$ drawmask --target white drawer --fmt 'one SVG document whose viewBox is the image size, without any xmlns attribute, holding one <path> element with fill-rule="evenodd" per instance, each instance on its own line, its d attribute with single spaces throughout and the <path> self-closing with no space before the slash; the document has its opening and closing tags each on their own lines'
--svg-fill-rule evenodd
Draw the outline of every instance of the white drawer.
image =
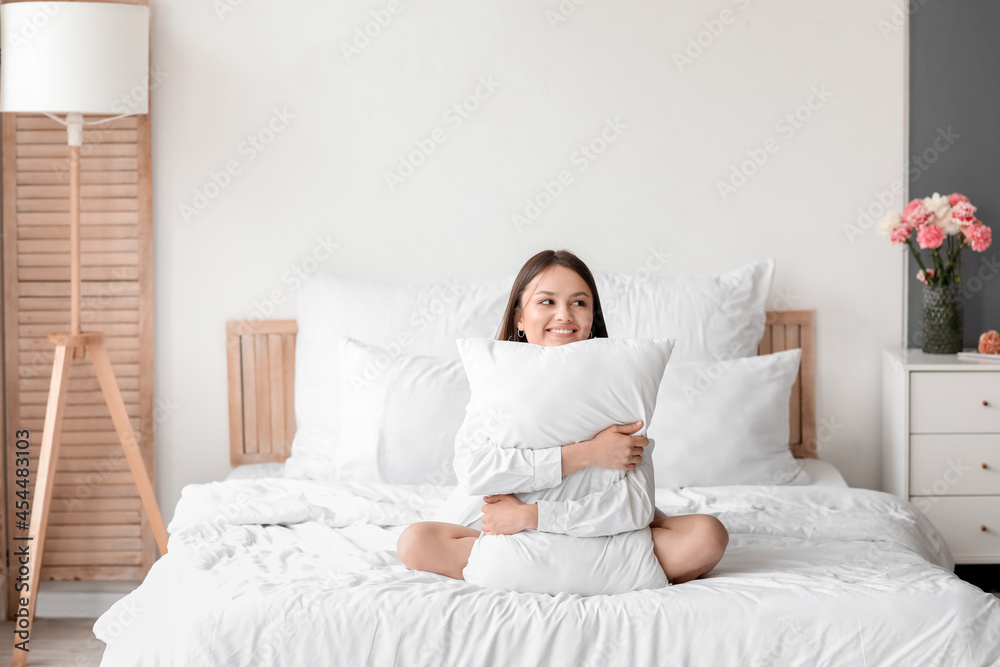
<svg viewBox="0 0 1000 667">
<path fill-rule="evenodd" d="M 1000 433 L 1000 371 L 964 372 L 947 372 L 915 371 L 910 373 L 910 433 Z"/>
<path fill-rule="evenodd" d="M 962 434 L 958 435 L 910 435 L 910 496 L 940 495 L 979 495 L 1000 494 L 1000 434 Z"/>
<path fill-rule="evenodd" d="M 956 562 L 1000 562 L 1000 496 L 965 496 L 963 497 L 933 497 L 911 498 L 911 502 L 925 513 L 945 539 Z"/>
</svg>

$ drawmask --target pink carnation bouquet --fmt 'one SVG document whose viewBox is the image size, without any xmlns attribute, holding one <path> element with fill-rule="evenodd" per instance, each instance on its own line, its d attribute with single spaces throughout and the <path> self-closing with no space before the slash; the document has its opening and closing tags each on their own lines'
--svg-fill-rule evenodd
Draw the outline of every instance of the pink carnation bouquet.
<svg viewBox="0 0 1000 667">
<path fill-rule="evenodd" d="M 901 213 L 891 211 L 877 223 L 878 232 L 895 244 L 906 244 L 921 268 L 916 277 L 927 285 L 940 286 L 958 284 L 961 279 L 960 253 L 966 247 L 971 247 L 974 252 L 984 252 L 991 245 L 991 229 L 974 216 L 977 208 L 963 194 L 955 193 L 945 197 L 935 192 L 931 197 L 912 200 Z M 933 268 L 928 271 L 914 243 L 914 237 L 920 249 L 930 249 Z"/>
</svg>

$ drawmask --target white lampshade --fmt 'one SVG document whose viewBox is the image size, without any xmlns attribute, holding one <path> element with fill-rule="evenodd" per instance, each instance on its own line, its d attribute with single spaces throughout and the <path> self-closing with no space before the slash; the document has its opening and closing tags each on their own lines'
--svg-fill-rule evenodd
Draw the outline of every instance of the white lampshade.
<svg viewBox="0 0 1000 667">
<path fill-rule="evenodd" d="M 148 114 L 149 27 L 149 7 L 134 5 L 93 2 L 11 2 L 0 5 L 0 111 L 96 114 Z"/>
</svg>

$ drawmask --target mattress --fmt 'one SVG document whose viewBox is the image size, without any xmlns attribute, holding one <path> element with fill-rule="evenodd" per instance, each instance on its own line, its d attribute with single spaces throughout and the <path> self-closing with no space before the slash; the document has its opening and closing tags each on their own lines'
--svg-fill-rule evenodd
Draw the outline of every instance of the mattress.
<svg viewBox="0 0 1000 667">
<path fill-rule="evenodd" d="M 707 576 L 678 585 L 614 596 L 547 595 L 489 590 L 436 574 L 406 570 L 395 552 L 395 542 L 406 525 L 431 517 L 453 488 L 354 482 L 326 484 L 276 477 L 274 467 L 254 469 L 265 475 L 185 486 L 170 525 L 169 553 L 156 562 L 141 585 L 110 608 L 94 625 L 95 635 L 107 644 L 101 664 L 105 667 L 187 665 L 550 665 L 557 666 L 678 664 L 700 667 L 771 665 L 835 666 L 929 664 L 983 666 L 1000 664 L 1000 600 L 953 575 L 954 560 L 940 534 L 916 507 L 887 493 L 839 485 L 657 488 L 657 506 L 667 514 L 709 513 L 718 517 L 730 532 L 730 544 L 720 563 Z"/>
</svg>

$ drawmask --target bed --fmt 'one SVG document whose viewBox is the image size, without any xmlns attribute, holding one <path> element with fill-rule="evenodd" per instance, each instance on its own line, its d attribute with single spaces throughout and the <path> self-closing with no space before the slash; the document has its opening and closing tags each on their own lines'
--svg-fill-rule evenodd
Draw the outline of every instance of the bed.
<svg viewBox="0 0 1000 667">
<path fill-rule="evenodd" d="M 436 574 L 406 570 L 395 551 L 397 536 L 412 522 L 431 519 L 455 487 L 440 483 L 405 484 L 351 479 L 317 481 L 290 477 L 286 463 L 295 431 L 296 365 L 296 321 L 229 323 L 230 448 L 234 469 L 224 481 L 185 486 L 169 527 L 169 553 L 155 563 L 143 583 L 98 619 L 93 631 L 107 646 L 101 664 L 106 667 L 174 665 L 567 665 L 742 665 L 1000 665 L 1000 600 L 955 577 L 953 558 L 937 529 L 912 504 L 884 492 L 849 487 L 837 469 L 816 456 L 812 311 L 769 312 L 757 354 L 802 348 L 802 365 L 789 401 L 789 450 L 804 470 L 807 483 L 656 487 L 656 505 L 667 514 L 709 513 L 723 521 L 731 537 L 722 561 L 707 576 L 678 585 L 613 596 L 546 595 L 489 590 Z"/>
</svg>

